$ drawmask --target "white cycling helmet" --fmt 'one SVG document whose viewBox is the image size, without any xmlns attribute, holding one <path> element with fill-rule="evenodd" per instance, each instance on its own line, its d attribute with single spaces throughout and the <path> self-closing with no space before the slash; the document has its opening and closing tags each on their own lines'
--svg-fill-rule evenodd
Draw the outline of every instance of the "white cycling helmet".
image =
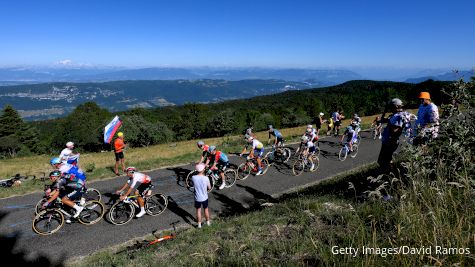
<svg viewBox="0 0 475 267">
<path fill-rule="evenodd" d="M 66 143 L 66 147 L 68 147 L 69 148 L 74 146 L 74 143 L 70 141 Z"/>
<path fill-rule="evenodd" d="M 208 150 L 210 153 L 216 150 L 216 146 L 210 146 Z"/>
<path fill-rule="evenodd" d="M 137 171 L 135 167 L 127 167 L 126 170 L 127 173 L 133 173 Z"/>
<path fill-rule="evenodd" d="M 305 135 L 301 137 L 301 141 L 303 142 L 307 142 L 308 140 L 308 136 Z"/>
<path fill-rule="evenodd" d="M 200 147 L 204 145 L 204 142 L 200 140 L 200 141 L 197 142 L 197 146 L 201 146 Z"/>
<path fill-rule="evenodd" d="M 306 126 L 308 127 L 306 128 L 312 128 L 314 127 L 310 124 Z"/>
</svg>

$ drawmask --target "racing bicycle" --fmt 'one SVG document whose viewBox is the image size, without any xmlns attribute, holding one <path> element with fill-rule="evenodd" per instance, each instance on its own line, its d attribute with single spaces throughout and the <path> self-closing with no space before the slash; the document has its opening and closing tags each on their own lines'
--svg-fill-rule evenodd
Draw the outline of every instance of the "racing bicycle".
<svg viewBox="0 0 475 267">
<path fill-rule="evenodd" d="M 205 174 L 209 179 L 211 187 L 208 191 L 208 192 L 212 191 L 215 186 L 219 187 L 222 183 L 222 180 L 218 171 L 213 171 L 208 168 L 207 168 L 205 172 Z M 237 174 L 236 170 L 229 168 L 225 168 L 224 170 L 225 182 L 225 188 L 229 188 L 233 186 L 236 182 Z M 190 189 L 194 188 L 192 177 L 199 173 L 195 170 L 189 173 L 186 178 L 185 182 L 186 186 Z"/>
<path fill-rule="evenodd" d="M 339 159 L 340 161 L 344 161 L 347 157 L 349 154 L 351 158 L 355 158 L 358 152 L 358 149 L 360 142 L 361 139 L 359 135 L 354 139 L 352 147 L 354 151 L 350 151 L 350 148 L 348 142 L 344 142 L 342 145 L 342 147 L 339 152 Z"/>
<path fill-rule="evenodd" d="M 249 156 L 246 157 L 246 162 L 240 164 L 237 169 L 237 176 L 238 180 L 244 180 L 248 178 L 251 173 L 255 175 L 258 171 L 257 164 L 258 166 L 257 160 L 254 158 L 249 158 Z M 261 161 L 263 166 L 262 170 L 262 174 L 266 173 L 269 167 L 269 162 L 266 158 L 262 158 Z"/>
<path fill-rule="evenodd" d="M 295 161 L 293 165 L 292 170 L 294 175 L 297 176 L 301 174 L 306 170 L 309 170 L 310 172 L 314 172 L 318 169 L 319 165 L 319 158 L 315 152 L 311 156 L 314 166 L 314 167 L 313 171 L 311 168 L 313 163 L 308 160 L 308 156 L 303 155 L 303 153 L 300 153 L 298 157 Z"/>
<path fill-rule="evenodd" d="M 127 223 L 132 220 L 135 214 L 136 209 L 140 209 L 137 199 L 139 195 L 128 196 L 128 197 L 121 201 L 116 202 L 111 208 L 108 214 L 109 221 L 113 224 L 118 225 L 122 225 Z M 168 203 L 168 198 L 164 195 L 160 193 L 152 194 L 151 190 L 153 187 L 152 185 L 148 190 L 144 192 L 144 206 L 146 213 L 152 216 L 156 216 L 162 213 L 166 210 Z"/>
<path fill-rule="evenodd" d="M 92 188 L 87 188 L 83 194 L 83 195 L 79 201 L 82 204 L 89 201 L 94 200 L 101 202 L 102 197 L 100 192 L 96 189 Z M 35 214 L 38 214 L 42 209 L 43 204 L 48 200 L 50 192 L 51 192 L 51 185 L 45 185 L 44 189 L 45 193 L 43 196 L 43 198 L 38 201 L 35 207 Z"/>
</svg>

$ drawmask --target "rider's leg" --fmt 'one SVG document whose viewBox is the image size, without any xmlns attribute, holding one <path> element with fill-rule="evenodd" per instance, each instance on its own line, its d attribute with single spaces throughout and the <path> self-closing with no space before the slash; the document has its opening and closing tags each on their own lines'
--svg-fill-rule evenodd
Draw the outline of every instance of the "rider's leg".
<svg viewBox="0 0 475 267">
<path fill-rule="evenodd" d="M 142 217 L 145 213 L 144 204 L 144 200 L 142 196 L 141 197 L 141 193 L 142 191 L 143 194 L 144 190 L 138 191 L 140 190 L 136 190 L 135 194 L 138 195 L 137 200 L 141 211 L 135 216 L 138 218 Z M 143 186 L 143 183 L 142 185 L 139 186 Z"/>
</svg>

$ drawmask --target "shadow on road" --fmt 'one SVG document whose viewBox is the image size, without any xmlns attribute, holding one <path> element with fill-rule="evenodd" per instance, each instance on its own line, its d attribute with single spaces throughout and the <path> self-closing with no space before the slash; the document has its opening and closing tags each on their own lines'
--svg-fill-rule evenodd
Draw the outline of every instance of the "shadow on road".
<svg viewBox="0 0 475 267">
<path fill-rule="evenodd" d="M 183 168 L 181 167 L 175 167 L 173 168 L 167 168 L 167 170 L 170 170 L 174 172 L 177 178 L 177 184 L 182 187 L 187 187 L 185 186 L 185 182 L 187 175 L 193 170 Z"/>
<path fill-rule="evenodd" d="M 267 202 L 274 202 L 278 201 L 274 198 L 272 196 L 248 186 L 237 184 L 236 185 L 236 186 L 242 188 L 252 195 L 253 195 L 256 201 L 255 202 L 253 205 L 259 204 L 260 206 L 259 200 Z"/>
<path fill-rule="evenodd" d="M 222 209 L 219 213 L 220 216 L 227 216 L 245 213 L 246 212 L 248 211 L 241 203 L 230 198 L 223 194 L 222 194 L 215 191 L 211 193 L 215 198 L 218 201 L 222 203 Z"/>
<path fill-rule="evenodd" d="M 0 237 L 0 254 L 5 261 L 10 261 L 11 264 L 22 266 L 46 266 L 44 267 L 53 266 L 64 266 L 63 262 L 65 259 L 64 255 L 59 258 L 57 262 L 53 262 L 48 258 L 42 255 L 40 255 L 35 258 L 28 257 L 26 253 L 17 249 L 15 249 L 18 238 L 18 234 L 8 235 L 1 234 Z M 0 213 L 0 220 L 1 222 L 6 215 L 6 213 Z"/>
<path fill-rule="evenodd" d="M 179 206 L 173 198 L 169 196 L 168 199 L 168 204 L 167 208 L 172 212 L 183 219 L 187 224 L 192 225 L 195 221 L 195 219 L 193 215 L 192 215 L 187 211 Z"/>
</svg>

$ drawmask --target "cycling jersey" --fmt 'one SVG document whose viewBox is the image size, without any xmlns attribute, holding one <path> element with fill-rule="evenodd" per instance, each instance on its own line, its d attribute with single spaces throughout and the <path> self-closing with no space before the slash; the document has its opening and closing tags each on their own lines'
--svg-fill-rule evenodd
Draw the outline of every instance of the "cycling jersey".
<svg viewBox="0 0 475 267">
<path fill-rule="evenodd" d="M 229 161 L 227 155 L 224 153 L 220 151 L 217 151 L 214 156 L 213 159 L 214 157 L 214 162 L 227 162 Z"/>
<path fill-rule="evenodd" d="M 308 137 L 309 141 L 313 141 L 313 142 L 318 140 L 318 136 L 316 130 L 317 129 L 312 129 L 312 131 L 311 132 L 307 132 L 304 134 Z"/>
<path fill-rule="evenodd" d="M 80 179 L 85 182 L 86 180 L 86 176 L 84 172 L 79 168 L 77 166 L 70 164 L 64 163 L 59 167 L 59 171 L 63 174 L 61 175 L 68 175 L 79 178 Z"/>
<path fill-rule="evenodd" d="M 345 131 L 344 136 L 345 134 L 347 138 L 346 139 L 347 142 L 353 142 L 356 136 L 356 132 L 354 128 L 352 126 L 348 126 Z"/>
<path fill-rule="evenodd" d="M 61 152 L 59 156 L 59 157 L 61 160 L 61 161 L 66 163 L 68 161 L 69 157 L 73 155 L 73 151 L 72 150 L 68 148 L 64 148 Z"/>
<path fill-rule="evenodd" d="M 209 146 L 207 145 L 203 145 L 202 150 L 203 151 L 202 154 L 203 157 L 208 157 L 209 153 L 210 155 L 209 150 Z"/>
<path fill-rule="evenodd" d="M 309 149 L 309 153 L 314 153 L 316 151 L 316 147 L 314 142 L 310 141 L 309 141 L 305 143 L 305 148 L 308 148 Z"/>
<path fill-rule="evenodd" d="M 269 131 L 269 139 L 271 135 L 276 137 L 278 138 L 282 138 L 282 134 L 276 129 L 273 129 L 273 131 Z"/>
<path fill-rule="evenodd" d="M 136 188 L 142 184 L 147 184 L 151 182 L 151 180 L 150 176 L 144 174 L 139 172 L 135 172 L 132 177 L 129 177 L 129 179 L 127 182 L 131 188 Z"/>
<path fill-rule="evenodd" d="M 53 184 L 53 188 L 60 190 L 58 191 L 73 190 L 81 189 L 85 186 L 85 181 L 74 175 L 68 174 L 62 176 Z"/>
<path fill-rule="evenodd" d="M 264 145 L 259 141 L 255 139 L 252 142 L 252 148 L 256 150 L 260 150 L 264 148 Z"/>
<path fill-rule="evenodd" d="M 358 117 L 353 117 L 353 121 L 356 121 L 359 126 L 361 123 L 361 118 L 357 116 Z"/>
</svg>

